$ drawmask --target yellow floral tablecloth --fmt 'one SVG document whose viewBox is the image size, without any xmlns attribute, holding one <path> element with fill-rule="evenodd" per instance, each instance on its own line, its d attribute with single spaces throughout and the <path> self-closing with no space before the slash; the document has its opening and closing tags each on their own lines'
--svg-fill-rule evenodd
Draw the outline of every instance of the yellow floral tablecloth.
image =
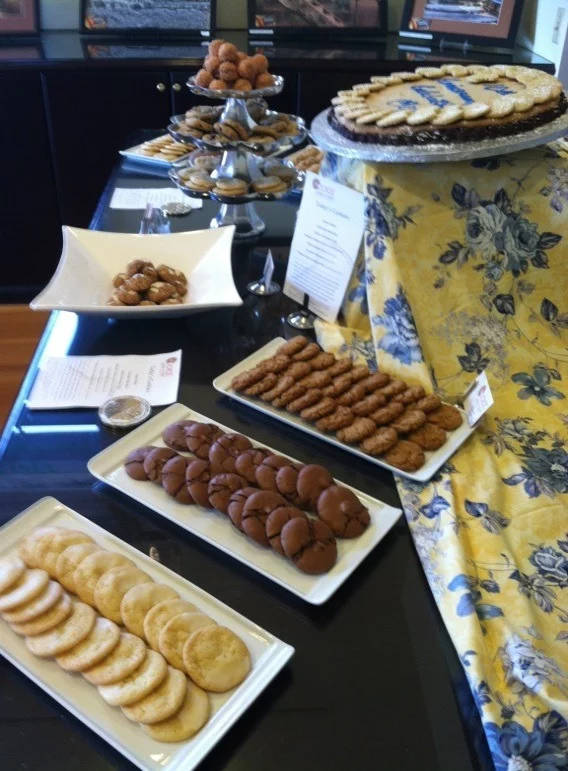
<svg viewBox="0 0 568 771">
<path fill-rule="evenodd" d="M 496 401 L 475 434 L 427 485 L 396 478 L 407 521 L 428 581 L 464 667 L 498 771 L 553 771 L 568 767 L 568 323 L 568 153 L 556 143 L 520 153 L 467 162 L 423 165 L 365 164 L 327 155 L 322 172 L 365 193 L 367 222 L 364 245 L 345 298 L 341 325 L 317 323 L 318 338 L 326 350 L 343 353 L 439 392 L 447 401 L 457 400 L 480 371 L 486 371 Z"/>
</svg>

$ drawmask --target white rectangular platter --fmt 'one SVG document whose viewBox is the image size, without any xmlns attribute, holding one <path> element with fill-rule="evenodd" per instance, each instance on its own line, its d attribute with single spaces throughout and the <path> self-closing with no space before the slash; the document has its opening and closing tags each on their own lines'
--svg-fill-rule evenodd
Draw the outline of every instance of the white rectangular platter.
<svg viewBox="0 0 568 771">
<path fill-rule="evenodd" d="M 345 444 L 337 440 L 334 436 L 324 433 L 298 416 L 277 408 L 270 404 L 234 391 L 231 387 L 232 380 L 238 375 L 255 367 L 260 361 L 273 355 L 280 345 L 285 342 L 285 338 L 276 338 L 213 380 L 213 386 L 220 392 L 274 418 L 280 420 L 341 449 L 397 474 L 419 482 L 427 482 L 457 450 L 473 432 L 476 428 L 469 426 L 465 414 L 462 410 L 464 421 L 458 429 L 448 433 L 447 441 L 438 451 L 425 453 L 426 459 L 424 466 L 415 472 L 405 472 L 395 468 L 377 457 L 373 457 L 359 450 L 357 446 Z"/>
<path fill-rule="evenodd" d="M 127 556 L 156 581 L 169 585 L 179 593 L 180 597 L 194 603 L 219 623 L 230 628 L 244 640 L 251 654 L 252 668 L 246 680 L 233 691 L 223 694 L 210 694 L 211 719 L 196 736 L 184 743 L 168 744 L 156 741 L 147 736 L 138 725 L 129 721 L 118 708 L 110 707 L 100 696 L 96 688 L 79 675 L 65 672 L 54 661 L 35 657 L 27 648 L 22 637 L 13 632 L 6 623 L 0 620 L 0 651 L 6 658 L 53 698 L 138 767 L 146 771 L 192 771 L 259 695 L 293 655 L 294 649 L 180 576 L 51 497 L 40 500 L 0 528 L 0 557 L 14 551 L 18 542 L 35 527 L 50 524 L 82 530 L 106 548 Z"/>
<path fill-rule="evenodd" d="M 338 560 L 330 572 L 316 577 L 302 573 L 289 561 L 252 541 L 235 529 L 226 516 L 196 505 L 183 505 L 170 498 L 161 487 L 151 483 L 134 481 L 126 473 L 123 466 L 124 460 L 131 451 L 145 445 L 164 446 L 161 436 L 167 425 L 178 420 L 190 419 L 202 422 L 215 422 L 224 432 L 234 431 L 180 404 L 174 404 L 91 459 L 88 464 L 89 471 L 98 479 L 112 486 L 253 569 L 315 606 L 326 602 L 395 524 L 402 512 L 350 487 L 369 510 L 372 523 L 358 539 L 338 539 Z M 278 450 L 268 447 L 271 452 L 282 454 Z"/>
<path fill-rule="evenodd" d="M 171 167 L 175 164 L 186 159 L 190 153 L 194 151 L 196 147 L 189 146 L 186 153 L 171 161 L 161 158 L 155 158 L 152 156 L 148 156 L 142 155 L 140 151 L 143 145 L 143 143 L 124 150 L 120 150 L 118 153 L 130 160 L 166 169 Z M 164 137 L 156 137 L 160 139 Z"/>
</svg>

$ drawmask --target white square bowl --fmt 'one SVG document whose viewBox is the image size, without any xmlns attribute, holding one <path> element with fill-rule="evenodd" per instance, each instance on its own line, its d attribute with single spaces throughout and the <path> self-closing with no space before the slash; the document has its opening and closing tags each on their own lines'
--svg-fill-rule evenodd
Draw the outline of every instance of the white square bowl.
<svg viewBox="0 0 568 771">
<path fill-rule="evenodd" d="M 235 226 L 162 235 L 141 235 L 103 232 L 64 226 L 62 255 L 55 273 L 49 284 L 30 304 L 31 309 L 40 311 L 63 310 L 115 318 L 143 318 L 148 316 L 171 317 L 187 315 L 199 311 L 228 306 L 239 306 L 243 304 L 234 283 L 231 262 L 231 249 Z M 181 305 L 147 306 L 106 306 L 114 291 L 112 280 L 117 273 L 124 271 L 126 264 L 136 258 L 152 261 L 155 265 L 164 264 L 184 272 L 188 280 L 188 294 Z"/>
</svg>

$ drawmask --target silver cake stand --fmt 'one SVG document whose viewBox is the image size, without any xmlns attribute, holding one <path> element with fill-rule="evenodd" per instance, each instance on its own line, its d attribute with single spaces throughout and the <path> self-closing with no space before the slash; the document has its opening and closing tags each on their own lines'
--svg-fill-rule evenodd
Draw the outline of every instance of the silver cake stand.
<svg viewBox="0 0 568 771">
<path fill-rule="evenodd" d="M 341 156 L 366 161 L 401 163 L 425 163 L 470 160 L 515 152 L 547 143 L 560 138 L 568 134 L 568 112 L 551 122 L 532 130 L 513 135 L 466 142 L 450 142 L 405 146 L 369 144 L 353 141 L 343 137 L 329 125 L 328 118 L 331 107 L 316 116 L 310 127 L 310 135 L 320 148 Z"/>
</svg>

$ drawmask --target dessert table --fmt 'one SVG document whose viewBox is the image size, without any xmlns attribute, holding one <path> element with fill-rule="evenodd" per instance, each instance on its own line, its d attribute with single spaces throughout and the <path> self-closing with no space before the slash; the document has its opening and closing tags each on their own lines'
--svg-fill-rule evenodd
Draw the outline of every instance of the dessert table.
<svg viewBox="0 0 568 771">
<path fill-rule="evenodd" d="M 0 525 L 45 495 L 53 496 L 116 535 L 188 579 L 296 648 L 294 658 L 199 767 L 205 769 L 368 769 L 372 768 L 451 771 L 492 768 L 480 720 L 461 666 L 432 597 L 403 517 L 332 599 L 320 607 L 311 606 L 139 504 L 93 479 L 86 462 L 118 437 L 99 423 L 95 410 L 29 411 L 25 403 L 42 355 L 150 354 L 183 348 L 179 402 L 302 461 L 324 463 L 338 479 L 395 506 L 400 505 L 392 474 L 220 396 L 210 383 L 218 375 L 274 337 L 294 334 L 284 319 L 295 305 L 280 293 L 264 299 L 246 293 L 246 283 L 261 274 L 267 248 L 271 248 L 276 262 L 275 278 L 281 285 L 299 199 L 291 198 L 257 205 L 267 227 L 261 238 L 234 244 L 233 277 L 245 303 L 240 307 L 157 321 L 115 321 L 59 312 L 52 314 L 0 442 Z M 0 658 L 0 742 L 4 769 L 129 769 L 133 766 L 5 660 Z M 165 174 L 122 162 L 116 167 L 95 213 L 91 227 L 105 231 L 138 232 L 142 212 L 109 209 L 110 196 L 116 187 L 163 187 L 171 184 Z M 207 227 L 218 205 L 204 200 L 202 209 L 171 220 L 172 232 Z"/>
</svg>

